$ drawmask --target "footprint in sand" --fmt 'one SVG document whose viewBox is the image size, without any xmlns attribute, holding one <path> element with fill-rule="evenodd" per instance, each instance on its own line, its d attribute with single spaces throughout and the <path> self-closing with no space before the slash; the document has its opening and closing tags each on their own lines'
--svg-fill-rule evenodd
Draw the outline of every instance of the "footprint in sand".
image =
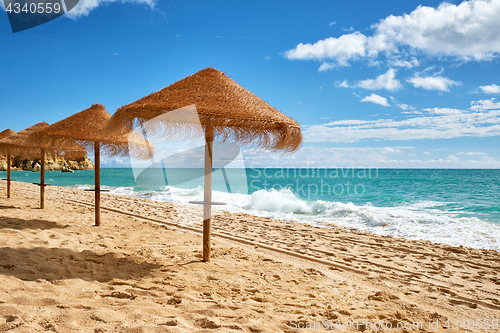
<svg viewBox="0 0 500 333">
<path fill-rule="evenodd" d="M 177 305 L 182 303 L 182 299 L 180 297 L 176 296 L 172 297 L 167 301 L 168 306 L 169 305 Z"/>
<path fill-rule="evenodd" d="M 195 324 L 200 327 L 206 329 L 217 329 L 221 327 L 221 326 L 217 324 L 213 321 L 206 318 L 204 318 L 196 320 Z"/>
<path fill-rule="evenodd" d="M 455 305 L 464 305 L 469 307 L 470 308 L 474 309 L 478 307 L 479 306 L 475 303 L 468 302 L 455 299 L 450 299 L 449 302 L 450 304 Z"/>
<path fill-rule="evenodd" d="M 177 321 L 173 320 L 171 320 L 164 323 L 161 323 L 160 326 L 169 326 L 171 327 L 176 326 L 178 325 Z"/>
<path fill-rule="evenodd" d="M 110 297 L 122 299 L 130 299 L 132 300 L 136 298 L 136 296 L 131 293 L 127 292 L 119 291 L 113 291 L 112 293 L 108 295 L 104 295 L 104 297 Z"/>
<path fill-rule="evenodd" d="M 399 299 L 399 297 L 397 296 L 384 291 L 379 291 L 372 295 L 368 296 L 368 299 L 382 302 L 387 302 L 387 301 Z"/>
<path fill-rule="evenodd" d="M 0 331 L 4 332 L 15 329 L 23 324 L 23 320 L 19 317 L 11 315 L 3 315 L 1 316 L 0 317 Z"/>
</svg>

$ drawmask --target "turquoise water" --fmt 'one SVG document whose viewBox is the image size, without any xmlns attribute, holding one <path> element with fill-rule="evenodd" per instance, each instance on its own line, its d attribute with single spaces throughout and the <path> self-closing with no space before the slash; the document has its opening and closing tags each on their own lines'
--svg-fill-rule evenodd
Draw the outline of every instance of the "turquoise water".
<svg viewBox="0 0 500 333">
<path fill-rule="evenodd" d="M 354 169 L 226 169 L 224 174 L 219 168 L 213 175 L 214 201 L 225 201 L 228 205 L 215 208 L 277 218 L 287 221 L 296 221 L 325 227 L 337 225 L 388 235 L 482 248 L 500 249 L 500 170 Z M 101 169 L 101 184 L 113 193 L 149 198 L 155 200 L 186 204 L 192 200 L 201 200 L 203 193 L 203 169 L 149 169 L 140 174 L 140 170 L 126 169 Z M 94 171 L 76 171 L 72 173 L 50 172 L 46 172 L 46 182 L 54 185 L 81 188 L 91 188 L 94 182 Z M 26 182 L 39 182 L 39 173 L 12 171 L 13 179 Z M 0 177 L 5 178 L 5 172 L 0 172 Z"/>
</svg>

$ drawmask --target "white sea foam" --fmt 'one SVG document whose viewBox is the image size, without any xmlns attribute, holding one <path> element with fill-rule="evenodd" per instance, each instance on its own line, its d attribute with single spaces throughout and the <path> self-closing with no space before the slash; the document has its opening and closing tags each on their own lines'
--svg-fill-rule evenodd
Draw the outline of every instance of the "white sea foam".
<svg viewBox="0 0 500 333">
<path fill-rule="evenodd" d="M 446 203 L 431 201 L 423 201 L 391 207 L 378 207 L 368 203 L 361 205 L 350 203 L 323 201 L 306 201 L 299 198 L 289 189 L 278 190 L 260 190 L 251 194 L 242 194 L 213 191 L 213 200 L 225 202 L 227 206 L 218 206 L 213 208 L 233 212 L 245 212 L 253 215 L 277 218 L 286 221 L 295 221 L 325 227 L 336 225 L 384 235 L 388 235 L 412 239 L 421 239 L 444 243 L 456 246 L 462 245 L 476 248 L 495 249 L 500 251 L 500 225 L 484 221 L 474 217 L 459 217 L 455 211 L 445 210 Z M 203 200 L 203 188 L 185 189 L 167 185 L 163 191 L 136 191 L 131 187 L 113 188 L 112 193 L 142 197 L 158 201 L 164 201 L 187 205 L 189 201 L 198 201 Z"/>
</svg>

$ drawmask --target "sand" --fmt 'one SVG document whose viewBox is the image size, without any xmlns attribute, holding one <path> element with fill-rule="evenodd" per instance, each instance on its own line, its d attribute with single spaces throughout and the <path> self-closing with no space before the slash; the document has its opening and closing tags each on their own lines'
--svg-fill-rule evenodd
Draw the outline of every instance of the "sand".
<svg viewBox="0 0 500 333">
<path fill-rule="evenodd" d="M 492 250 L 481 250 L 368 234 L 340 228 L 325 229 L 242 214 L 216 212 L 213 223 L 213 254 L 211 263 L 201 262 L 201 212 L 200 208 L 107 194 L 103 194 L 102 227 L 93 227 L 92 192 L 54 187 L 46 188 L 46 209 L 38 210 L 38 186 L 17 182 L 13 183 L 12 199 L 5 198 L 5 180 L 0 185 L 0 331 L 25 332 L 326 332 L 496 332 L 500 329 L 479 329 L 479 325 L 491 325 L 493 319 L 500 321 L 500 253 Z M 444 329 L 447 322 L 456 329 Z"/>
</svg>

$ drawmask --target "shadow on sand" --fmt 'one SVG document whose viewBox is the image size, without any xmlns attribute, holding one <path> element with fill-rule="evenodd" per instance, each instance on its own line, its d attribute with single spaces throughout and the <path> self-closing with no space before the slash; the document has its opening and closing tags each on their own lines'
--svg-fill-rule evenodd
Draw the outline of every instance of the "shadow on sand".
<svg viewBox="0 0 500 333">
<path fill-rule="evenodd" d="M 13 206 L 8 206 L 0 205 L 0 209 L 20 209 L 19 207 Z"/>
<path fill-rule="evenodd" d="M 9 217 L 0 217 L 0 229 L 13 229 L 17 230 L 30 229 L 34 229 L 34 230 L 38 229 L 42 230 L 49 229 L 60 229 L 67 228 L 67 226 L 62 226 L 54 222 L 43 220 L 36 219 L 28 220 L 21 219 Z"/>
<path fill-rule="evenodd" d="M 0 249 L 0 275 L 9 275 L 25 281 L 33 281 L 39 279 L 44 279 L 50 281 L 68 279 L 81 279 L 87 281 L 91 281 L 108 282 L 114 279 L 121 279 L 126 280 L 139 278 L 150 274 L 152 270 L 160 268 L 161 266 L 145 262 L 138 262 L 128 258 L 124 258 L 122 254 L 112 253 L 110 252 L 102 255 L 87 250 L 80 252 L 62 248 L 13 248 L 5 247 Z"/>
</svg>

